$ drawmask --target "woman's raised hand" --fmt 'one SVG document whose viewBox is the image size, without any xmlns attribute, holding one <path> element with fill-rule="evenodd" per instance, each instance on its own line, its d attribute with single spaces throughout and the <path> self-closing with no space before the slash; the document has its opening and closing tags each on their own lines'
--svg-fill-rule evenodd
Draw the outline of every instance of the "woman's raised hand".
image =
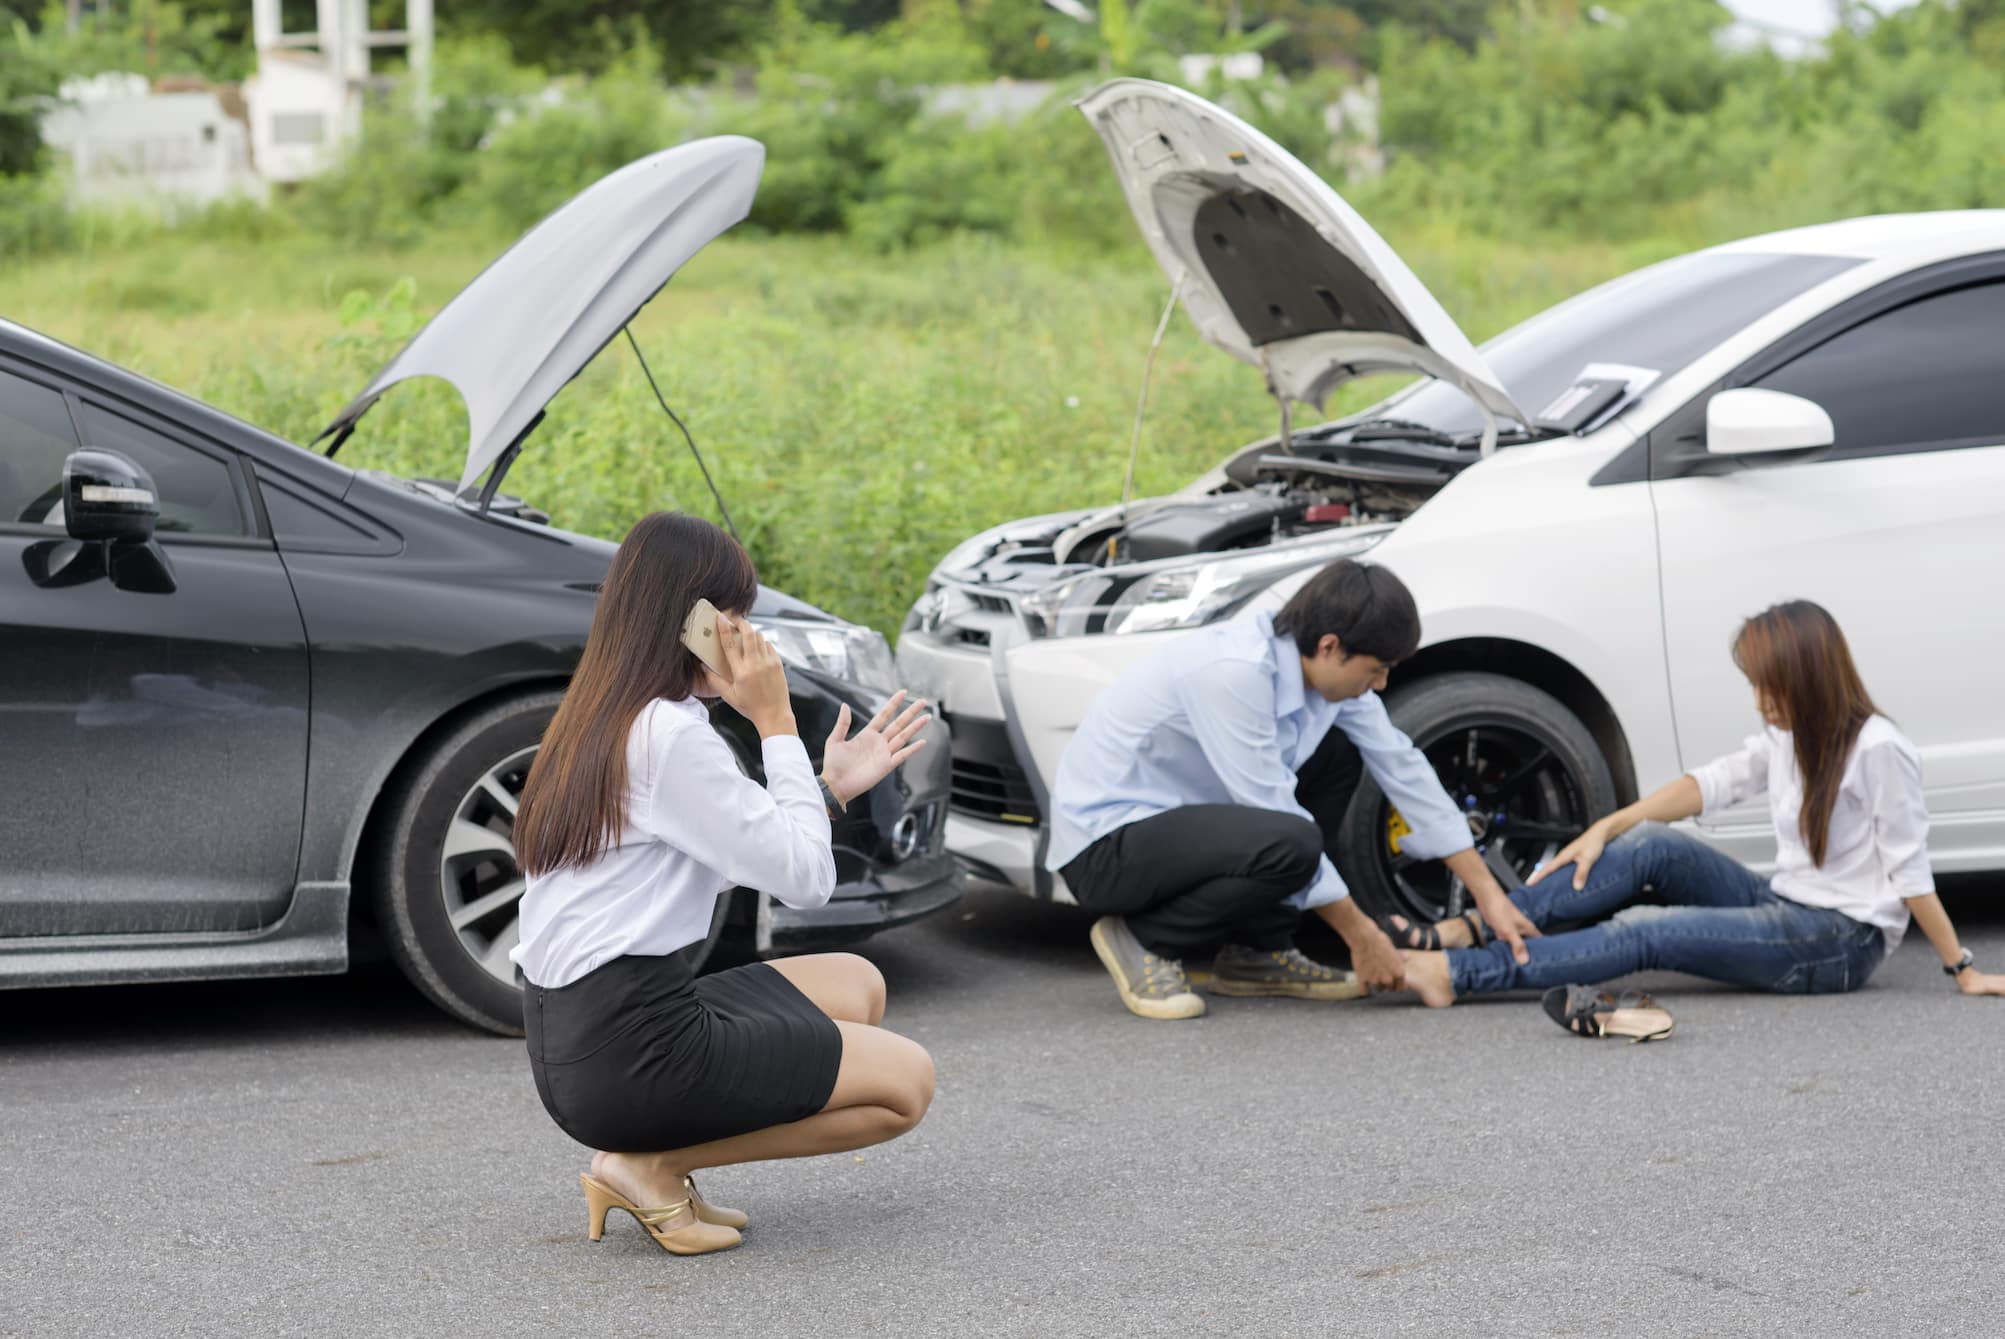
<svg viewBox="0 0 2005 1339">
<path fill-rule="evenodd" d="M 762 738 L 797 733 L 781 657 L 758 630 L 745 621 L 720 613 L 717 618 L 718 640 L 732 679 L 728 684 L 713 674 L 706 674 L 716 694 L 751 722 Z"/>
<path fill-rule="evenodd" d="M 848 734 L 852 716 L 847 705 L 843 705 L 824 749 L 822 778 L 843 805 L 872 787 L 922 747 L 926 741 L 916 737 L 930 719 L 924 700 L 916 700 L 898 712 L 907 695 L 900 689 L 853 738 Z"/>
</svg>

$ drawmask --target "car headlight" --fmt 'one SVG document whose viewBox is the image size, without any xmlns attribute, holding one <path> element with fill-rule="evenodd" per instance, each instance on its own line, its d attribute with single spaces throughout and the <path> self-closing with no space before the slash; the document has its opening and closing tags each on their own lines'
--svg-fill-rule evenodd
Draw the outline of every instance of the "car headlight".
<svg viewBox="0 0 2005 1339">
<path fill-rule="evenodd" d="M 1090 572 L 1062 581 L 1020 602 L 1035 636 L 1056 637 L 1103 633 L 1132 633 L 1199 626 L 1228 617 L 1273 582 L 1290 573 L 1363 552 L 1384 537 L 1383 532 L 1350 537 L 1341 543 L 1267 549 L 1251 555 L 1174 561 Z"/>
<path fill-rule="evenodd" d="M 848 681 L 887 695 L 896 691 L 899 685 L 895 662 L 885 637 L 872 629 L 848 624 L 812 622 L 789 619 L 752 619 L 753 623 L 787 663 L 836 679 Z"/>
</svg>

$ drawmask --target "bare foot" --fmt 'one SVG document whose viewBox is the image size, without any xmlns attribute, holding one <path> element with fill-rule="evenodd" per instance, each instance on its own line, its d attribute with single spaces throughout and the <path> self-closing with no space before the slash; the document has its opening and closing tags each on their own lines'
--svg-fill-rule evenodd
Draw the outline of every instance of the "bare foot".
<svg viewBox="0 0 2005 1339">
<path fill-rule="evenodd" d="M 1406 954 L 1406 988 L 1414 993 L 1430 1008 L 1446 1008 L 1454 1002 L 1455 996 L 1446 956 L 1440 952 L 1411 952 Z"/>
<path fill-rule="evenodd" d="M 1464 948 L 1473 946 L 1474 938 L 1467 922 L 1459 915 L 1432 924 L 1443 948 Z M 1411 933 L 1413 925 L 1405 916 L 1394 915 L 1389 918 L 1394 927 L 1393 939 L 1398 947 L 1417 950 L 1414 937 Z"/>
<path fill-rule="evenodd" d="M 591 1176 L 642 1208 L 653 1208 L 689 1199 L 682 1173 L 664 1170 L 652 1156 L 600 1152 L 593 1154 Z M 692 1207 L 659 1225 L 666 1231 L 697 1221 Z"/>
</svg>

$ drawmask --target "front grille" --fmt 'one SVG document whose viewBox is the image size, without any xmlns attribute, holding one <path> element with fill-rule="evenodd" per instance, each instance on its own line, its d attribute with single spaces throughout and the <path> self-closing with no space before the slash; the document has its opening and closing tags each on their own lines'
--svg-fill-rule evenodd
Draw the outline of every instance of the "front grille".
<svg viewBox="0 0 2005 1339">
<path fill-rule="evenodd" d="M 1010 601 L 1000 597 L 970 591 L 966 593 L 977 608 L 988 612 L 1008 614 L 1014 612 L 1014 608 Z"/>
<path fill-rule="evenodd" d="M 989 820 L 1035 824 L 1042 821 L 1036 795 L 1024 770 L 1018 765 L 1004 728 L 999 723 L 956 717 L 948 721 L 952 739 L 950 806 L 957 812 Z"/>
</svg>

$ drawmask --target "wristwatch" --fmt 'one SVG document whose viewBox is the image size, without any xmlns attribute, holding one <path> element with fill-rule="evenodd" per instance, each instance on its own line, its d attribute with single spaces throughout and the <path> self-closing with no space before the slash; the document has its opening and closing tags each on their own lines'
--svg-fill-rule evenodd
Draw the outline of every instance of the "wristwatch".
<svg viewBox="0 0 2005 1339">
<path fill-rule="evenodd" d="M 1957 977 L 1963 971 L 1974 965 L 1974 956 L 1971 950 L 1965 947 L 1959 960 L 1953 965 L 1946 965 L 1941 968 L 1944 974 L 1951 977 Z"/>
<path fill-rule="evenodd" d="M 844 810 L 844 805 L 838 799 L 833 791 L 824 778 L 818 776 L 817 781 L 827 807 L 831 815 L 841 814 Z"/>
</svg>

